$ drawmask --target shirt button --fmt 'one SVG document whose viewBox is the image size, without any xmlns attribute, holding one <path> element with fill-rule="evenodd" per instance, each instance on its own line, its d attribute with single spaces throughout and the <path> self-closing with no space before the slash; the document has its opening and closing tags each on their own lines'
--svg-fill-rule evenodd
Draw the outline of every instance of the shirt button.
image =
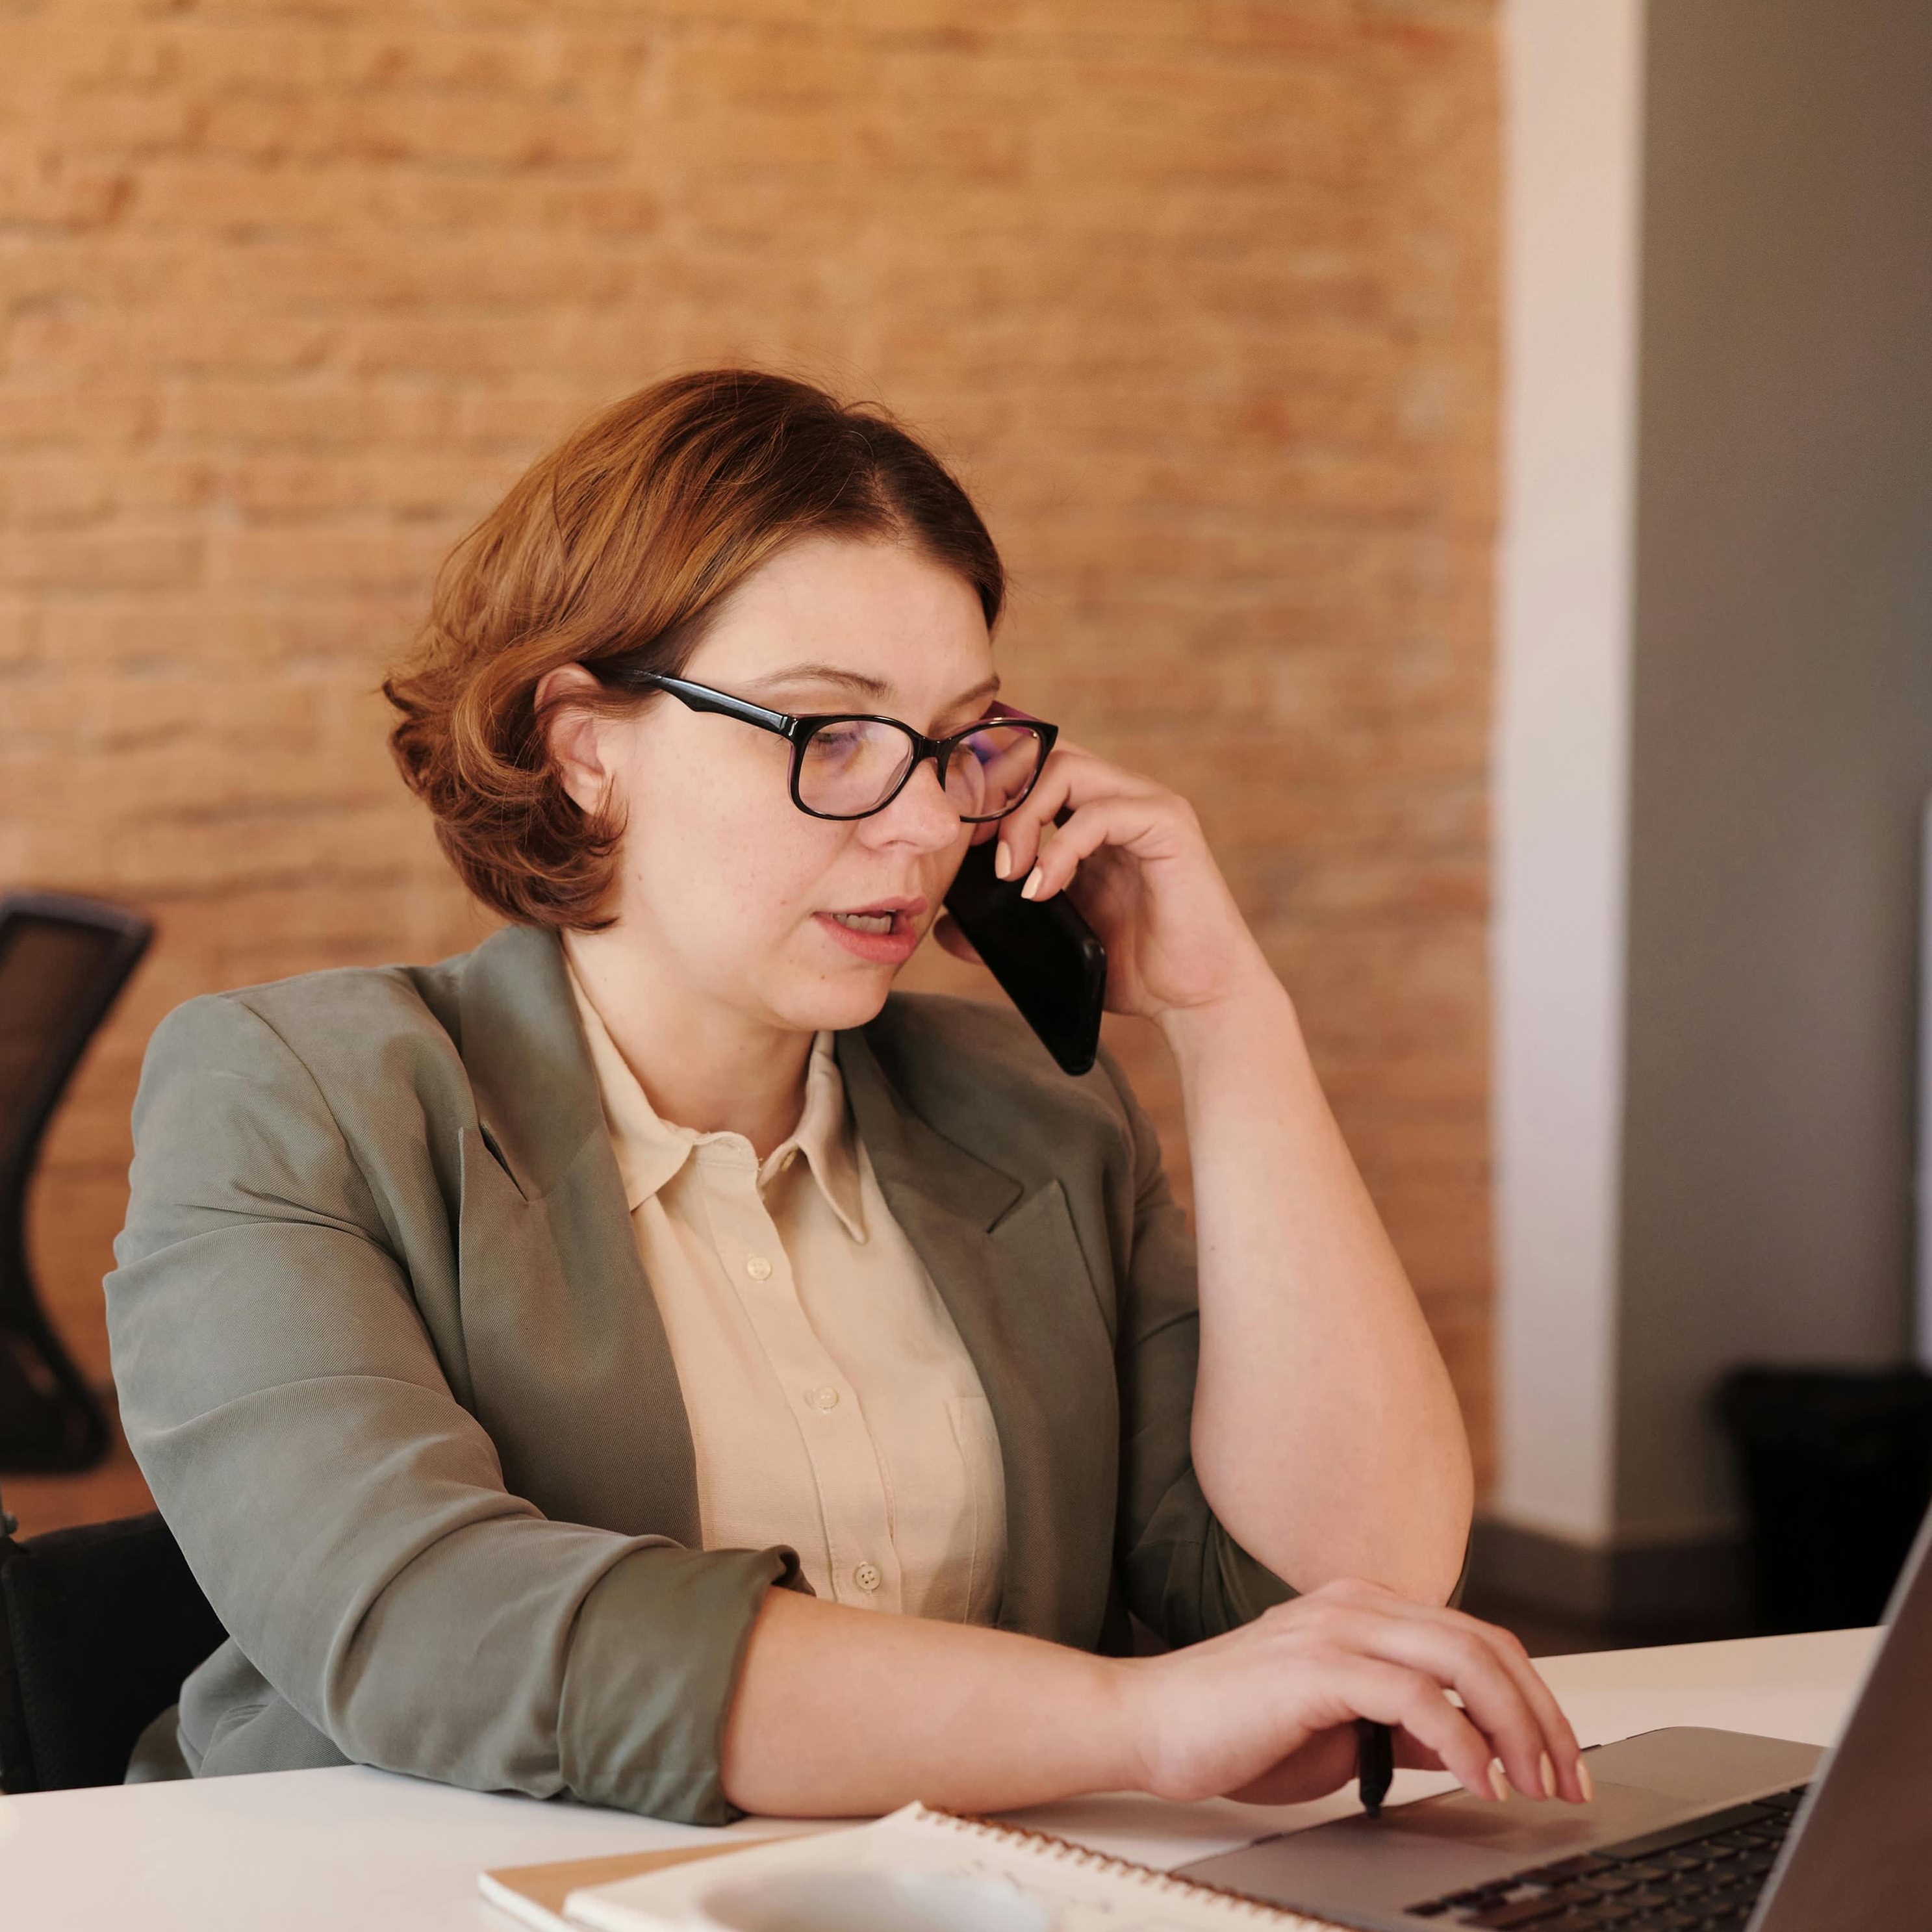
<svg viewBox="0 0 1932 1932">
<path fill-rule="evenodd" d="M 772 1273 L 772 1264 L 767 1258 L 760 1255 L 752 1255 L 746 1262 L 746 1271 L 751 1278 L 760 1281 L 768 1279 Z"/>
<path fill-rule="evenodd" d="M 810 1392 L 808 1399 L 814 1407 L 822 1411 L 829 1412 L 837 1406 L 840 1400 L 839 1393 L 836 1388 L 826 1384 Z"/>
<path fill-rule="evenodd" d="M 857 1566 L 854 1574 L 854 1581 L 861 1589 L 869 1593 L 878 1591 L 882 1582 L 881 1573 L 875 1566 L 868 1562 Z"/>
</svg>

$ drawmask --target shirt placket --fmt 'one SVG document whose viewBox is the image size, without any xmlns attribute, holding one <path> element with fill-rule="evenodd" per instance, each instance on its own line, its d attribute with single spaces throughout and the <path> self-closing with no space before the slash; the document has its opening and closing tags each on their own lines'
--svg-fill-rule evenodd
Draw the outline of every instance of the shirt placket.
<svg viewBox="0 0 1932 1932">
<path fill-rule="evenodd" d="M 780 1234 L 759 1188 L 756 1159 L 750 1148 L 716 1144 L 700 1146 L 695 1155 L 706 1172 L 712 1237 L 719 1262 L 797 1422 L 825 1527 L 832 1595 L 836 1601 L 896 1611 L 903 1605 L 903 1587 L 874 1443 L 856 1394 L 819 1338 L 805 1310 Z"/>
</svg>

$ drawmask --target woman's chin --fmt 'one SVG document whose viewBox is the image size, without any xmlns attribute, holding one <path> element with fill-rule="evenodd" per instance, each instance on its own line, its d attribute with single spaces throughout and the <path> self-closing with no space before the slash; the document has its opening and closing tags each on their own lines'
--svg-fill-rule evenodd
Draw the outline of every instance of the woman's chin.
<svg viewBox="0 0 1932 1932">
<path fill-rule="evenodd" d="M 779 1008 L 788 1023 L 804 1031 L 842 1030 L 866 1024 L 876 1018 L 884 1006 L 896 975 L 897 968 L 877 966 L 815 979 L 808 985 L 801 986 Z"/>
</svg>

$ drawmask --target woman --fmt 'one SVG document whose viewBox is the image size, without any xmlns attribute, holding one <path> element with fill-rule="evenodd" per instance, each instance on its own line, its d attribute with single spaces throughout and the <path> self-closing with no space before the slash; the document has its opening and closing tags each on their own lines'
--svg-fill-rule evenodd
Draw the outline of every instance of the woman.
<svg viewBox="0 0 1932 1932">
<path fill-rule="evenodd" d="M 390 682 L 398 759 L 466 884 L 511 922 L 473 952 L 432 968 L 328 972 L 188 1003 L 156 1032 L 136 1103 L 132 1204 L 107 1289 L 122 1412 L 141 1466 L 232 1639 L 195 1673 L 136 1763 L 216 1773 L 357 1760 L 478 1786 L 576 1797 L 681 1819 L 879 1811 L 908 1799 L 1000 1809 L 1100 1788 L 1282 1800 L 1331 1789 L 1354 1769 L 1355 1717 L 1396 1724 L 1402 1762 L 1446 1765 L 1472 1790 L 1586 1796 L 1574 1736 L 1513 1639 L 1450 1610 L 1471 1507 L 1468 1456 L 1444 1370 L 1312 1075 L 1292 1004 L 1245 928 L 1184 801 L 998 707 L 990 640 L 1004 589 L 994 547 L 955 480 L 896 425 L 778 377 L 727 370 L 659 384 L 608 411 L 536 466 L 451 559 L 418 662 Z M 1034 898 L 1070 890 L 1107 945 L 1110 1006 L 1159 1024 L 1180 1065 L 1197 1176 L 1198 1243 L 1168 1194 L 1150 1129 L 1112 1062 L 1070 1080 L 1008 1011 L 889 990 L 928 929 L 968 842 L 986 836 Z M 1133 1658 L 1130 1612 L 1178 1649 Z"/>
</svg>

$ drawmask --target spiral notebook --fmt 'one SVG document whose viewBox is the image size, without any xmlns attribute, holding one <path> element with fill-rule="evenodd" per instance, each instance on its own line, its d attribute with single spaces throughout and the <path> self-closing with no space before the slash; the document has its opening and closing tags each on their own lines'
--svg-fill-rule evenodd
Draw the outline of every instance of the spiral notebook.
<svg viewBox="0 0 1932 1932">
<path fill-rule="evenodd" d="M 1338 1932 L 1330 1924 L 1028 1830 L 927 1808 L 916 1802 L 866 1826 L 757 1844 L 724 1860 L 680 1864 L 614 1883 L 572 1891 L 564 1903 L 566 1920 L 603 1932 L 658 1932 L 682 1922 L 698 1900 L 728 1874 L 734 1880 L 773 1873 L 842 1868 L 952 1874 L 1009 1884 L 1051 1908 L 1057 1932 L 1233 1932 L 1266 1925 L 1286 1932 Z"/>
</svg>

